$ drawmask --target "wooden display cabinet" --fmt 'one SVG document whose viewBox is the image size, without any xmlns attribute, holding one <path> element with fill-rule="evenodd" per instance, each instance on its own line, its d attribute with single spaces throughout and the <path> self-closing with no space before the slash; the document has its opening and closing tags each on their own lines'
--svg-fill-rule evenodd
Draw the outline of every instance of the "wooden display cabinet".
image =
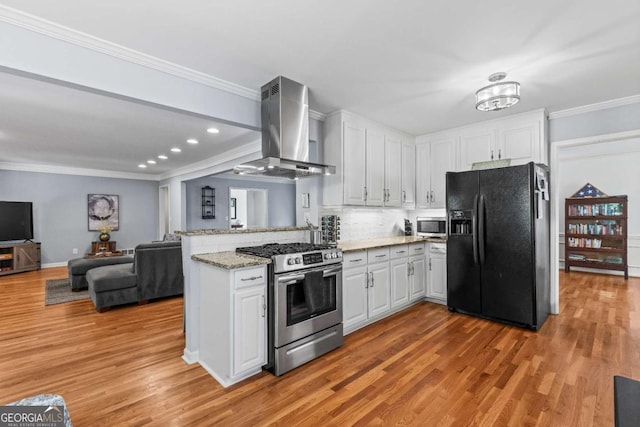
<svg viewBox="0 0 640 427">
<path fill-rule="evenodd" d="M 35 270 L 39 270 L 41 266 L 41 254 L 40 243 L 28 242 L 23 243 L 16 243 L 0 244 L 0 275 L 10 274 Z"/>
<path fill-rule="evenodd" d="M 624 272 L 624 278 L 628 279 L 627 250 L 627 237 L 628 199 L 626 195 L 619 196 L 584 198 L 573 197 L 565 199 L 565 271 L 569 272 L 571 267 L 581 267 L 620 271 Z"/>
</svg>

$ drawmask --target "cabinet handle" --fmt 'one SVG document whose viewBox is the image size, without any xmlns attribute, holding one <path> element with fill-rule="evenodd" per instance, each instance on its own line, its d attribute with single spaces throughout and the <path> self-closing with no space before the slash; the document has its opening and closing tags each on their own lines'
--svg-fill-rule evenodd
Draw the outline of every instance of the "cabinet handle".
<svg viewBox="0 0 640 427">
<path fill-rule="evenodd" d="M 499 149 L 498 154 L 498 159 L 501 159 L 501 149 Z"/>
<path fill-rule="evenodd" d="M 386 189 L 386 201 L 387 203 L 390 199 L 390 190 L 388 189 Z"/>
<path fill-rule="evenodd" d="M 406 202 L 406 191 L 404 190 L 402 191 L 403 195 L 403 202 Z"/>
<path fill-rule="evenodd" d="M 261 317 L 263 317 L 263 319 L 266 315 L 266 304 L 265 297 L 266 296 L 262 295 L 262 313 Z"/>
<path fill-rule="evenodd" d="M 407 252 L 404 250 L 400 251 L 398 251 L 395 253 L 401 254 Z"/>
<path fill-rule="evenodd" d="M 367 188 L 366 186 L 363 188 L 364 192 L 363 199 L 366 203 L 367 200 L 368 192 L 367 193 Z"/>
<path fill-rule="evenodd" d="M 435 199 L 433 194 L 433 190 L 431 190 L 430 193 L 430 201 L 431 203 L 435 203 Z"/>
<path fill-rule="evenodd" d="M 355 262 L 360 262 L 364 260 L 360 258 L 359 259 L 355 259 L 348 261 L 352 263 Z"/>
<path fill-rule="evenodd" d="M 374 287 L 374 273 L 372 272 L 369 274 L 371 275 L 371 279 L 370 286 L 371 288 Z"/>
<path fill-rule="evenodd" d="M 376 255 L 375 258 L 381 258 L 386 257 L 386 254 L 382 254 L 380 255 Z"/>
<path fill-rule="evenodd" d="M 494 158 L 494 150 L 491 150 L 491 152 L 490 159 L 493 160 Z"/>
<path fill-rule="evenodd" d="M 261 275 L 259 276 L 254 276 L 247 278 L 242 278 L 239 280 L 244 281 L 251 281 L 263 278 L 263 276 Z"/>
<path fill-rule="evenodd" d="M 429 258 L 429 270 L 431 271 L 432 269 L 431 258 Z"/>
</svg>

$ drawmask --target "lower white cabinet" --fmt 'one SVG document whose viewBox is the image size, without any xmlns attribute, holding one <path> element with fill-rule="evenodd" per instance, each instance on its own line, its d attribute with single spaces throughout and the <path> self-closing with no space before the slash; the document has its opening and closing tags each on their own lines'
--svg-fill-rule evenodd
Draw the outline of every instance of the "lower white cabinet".
<svg viewBox="0 0 640 427">
<path fill-rule="evenodd" d="M 200 337 L 198 361 L 216 380 L 226 387 L 260 372 L 262 367 L 266 362 L 267 305 L 266 298 L 267 274 L 266 265 L 233 270 L 224 269 L 203 263 L 200 267 L 201 290 L 200 311 Z"/>
<path fill-rule="evenodd" d="M 382 248 L 345 253 L 343 259 L 343 326 L 346 334 L 404 308 L 413 302 L 425 299 L 426 277 L 426 265 L 425 246 L 422 242 L 417 244 L 399 245 Z"/>
<path fill-rule="evenodd" d="M 446 244 L 442 243 L 430 243 L 429 246 L 427 280 L 427 289 L 426 296 L 428 300 L 446 305 L 447 299 L 447 279 L 446 272 L 447 268 L 446 263 Z"/>
</svg>

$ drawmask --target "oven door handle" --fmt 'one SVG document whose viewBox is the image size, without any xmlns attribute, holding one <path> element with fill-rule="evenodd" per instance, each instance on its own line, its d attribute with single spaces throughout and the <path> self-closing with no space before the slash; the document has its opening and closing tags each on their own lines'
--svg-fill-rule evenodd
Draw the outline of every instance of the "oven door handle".
<svg viewBox="0 0 640 427">
<path fill-rule="evenodd" d="M 323 270 L 324 277 L 334 275 L 341 272 L 342 270 L 342 265 L 339 266 Z"/>
<path fill-rule="evenodd" d="M 282 277 L 278 279 L 278 285 L 289 285 L 295 283 L 299 281 L 304 280 L 305 276 L 304 274 L 300 274 L 300 275 Z"/>
</svg>

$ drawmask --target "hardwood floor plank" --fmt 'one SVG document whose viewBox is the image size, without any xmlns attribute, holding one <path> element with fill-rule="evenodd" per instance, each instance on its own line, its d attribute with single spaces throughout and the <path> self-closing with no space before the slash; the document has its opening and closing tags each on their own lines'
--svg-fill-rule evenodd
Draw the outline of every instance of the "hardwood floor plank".
<svg viewBox="0 0 640 427">
<path fill-rule="evenodd" d="M 65 267 L 0 277 L 0 308 L 2 327 L 0 337 L 0 402 L 8 402 L 39 393 L 58 393 L 66 399 L 74 425 L 173 426 L 213 425 L 238 426 L 282 425 L 337 426 L 353 425 L 480 426 L 550 426 L 581 425 L 604 426 L 613 425 L 613 374 L 640 379 L 640 279 L 577 272 L 561 273 L 561 315 L 550 316 L 541 331 L 535 332 L 450 312 L 443 306 L 424 302 L 346 336 L 343 347 L 277 378 L 265 372 L 225 389 L 197 365 L 186 365 L 181 358 L 184 347 L 181 297 L 116 308 L 105 313 L 97 313 L 89 300 L 44 307 L 44 281 L 67 276 Z"/>
</svg>

